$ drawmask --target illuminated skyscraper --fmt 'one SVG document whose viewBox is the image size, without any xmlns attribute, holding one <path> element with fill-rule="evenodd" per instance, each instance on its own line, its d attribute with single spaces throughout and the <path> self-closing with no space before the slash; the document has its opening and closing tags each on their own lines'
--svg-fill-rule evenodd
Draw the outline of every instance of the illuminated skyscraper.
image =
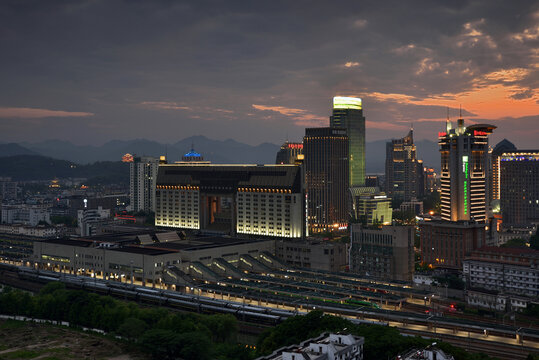
<svg viewBox="0 0 539 360">
<path fill-rule="evenodd" d="M 465 127 L 463 118 L 458 118 L 458 128 L 452 129 L 448 119 L 446 126 L 446 132 L 439 132 L 439 145 L 441 156 L 441 216 L 443 220 L 454 221 L 474 219 L 479 222 L 486 222 L 486 205 L 488 190 L 488 135 L 497 127 L 492 125 L 480 124 Z"/>
<path fill-rule="evenodd" d="M 362 101 L 360 98 L 346 97 L 333 97 L 333 112 L 330 118 L 330 126 L 333 128 L 346 128 L 349 141 L 349 187 L 361 187 L 365 186 L 365 120 L 362 109 Z"/>
<path fill-rule="evenodd" d="M 507 140 L 508 139 L 504 139 L 495 146 L 490 155 L 491 164 L 490 187 L 490 197 L 489 201 L 500 200 L 500 159 L 502 154 L 508 152 L 515 152 L 517 149 L 514 144 Z"/>
<path fill-rule="evenodd" d="M 304 139 L 304 151 L 305 179 L 308 197 L 308 215 L 309 227 L 312 232 L 320 232 L 346 226 L 349 220 L 349 188 L 348 138 L 344 129 L 334 128 L 307 128 Z"/>
<path fill-rule="evenodd" d="M 386 181 L 385 186 L 387 195 L 394 199 L 402 201 L 409 201 L 413 198 L 420 198 L 423 194 L 423 166 L 421 161 L 417 159 L 416 152 L 416 147 L 413 141 L 413 129 L 406 136 L 400 139 L 396 139 L 386 143 Z"/>
</svg>

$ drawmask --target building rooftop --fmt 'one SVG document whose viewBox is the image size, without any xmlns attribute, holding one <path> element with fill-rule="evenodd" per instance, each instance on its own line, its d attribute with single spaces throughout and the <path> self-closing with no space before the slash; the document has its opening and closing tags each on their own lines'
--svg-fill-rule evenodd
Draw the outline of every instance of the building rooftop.
<svg viewBox="0 0 539 360">
<path fill-rule="evenodd" d="M 298 345 L 293 345 L 275 350 L 272 354 L 257 358 L 257 360 L 287 360 L 291 359 L 302 360 L 331 360 L 344 358 L 345 354 L 348 353 L 347 359 L 357 359 L 362 358 L 362 350 L 357 347 L 355 351 L 351 348 L 364 344 L 364 338 L 348 334 L 343 334 L 323 333 L 319 337 L 306 340 Z"/>
<path fill-rule="evenodd" d="M 111 248 L 108 250 L 114 251 L 130 253 L 136 254 L 149 255 L 154 256 L 174 253 L 178 252 L 176 250 L 157 248 L 159 247 L 150 246 L 130 245 L 126 246 L 117 248 Z"/>
<path fill-rule="evenodd" d="M 158 171 L 157 182 L 157 186 L 173 186 L 184 185 L 199 186 L 202 190 L 207 189 L 218 189 L 222 192 L 235 192 L 239 187 L 254 188 L 291 189 L 295 192 L 299 192 L 301 188 L 301 174 L 300 167 L 295 165 L 258 165 L 248 164 L 244 165 L 230 164 L 206 164 L 196 163 L 194 164 L 184 163 L 178 164 L 168 164 L 160 166 Z"/>
<path fill-rule="evenodd" d="M 526 256 L 529 255 L 539 256 L 539 250 L 532 249 L 527 247 L 502 247 L 484 246 L 474 251 L 474 253 L 487 253 L 506 254 L 515 256 L 516 255 Z"/>
<path fill-rule="evenodd" d="M 158 247 L 164 249 L 187 251 L 194 251 L 207 248 L 212 248 L 245 244 L 267 241 L 269 240 L 258 240 L 246 239 L 224 236 L 200 236 L 202 237 L 191 238 L 183 240 L 155 243 L 149 246 Z"/>
</svg>

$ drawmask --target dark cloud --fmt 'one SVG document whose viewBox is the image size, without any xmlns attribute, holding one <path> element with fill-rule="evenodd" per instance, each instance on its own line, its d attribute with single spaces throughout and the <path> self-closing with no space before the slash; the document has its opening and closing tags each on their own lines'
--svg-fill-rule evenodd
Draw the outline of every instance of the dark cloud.
<svg viewBox="0 0 539 360">
<path fill-rule="evenodd" d="M 493 90 L 495 85 L 505 89 L 517 112 L 519 101 L 538 102 L 539 62 L 539 4 L 532 1 L 362 1 L 331 2 L 291 1 L 248 2 L 242 1 L 113 1 L 103 0 L 69 1 L 7 0 L 0 3 L 0 47 L 3 55 L 0 59 L 0 108 L 30 108 L 94 114 L 90 117 L 22 120 L 2 118 L 0 123 L 3 139 L 11 141 L 63 138 L 82 143 L 100 143 L 110 139 L 146 137 L 164 141 L 174 141 L 191 135 L 202 134 L 216 138 L 233 138 L 254 144 L 266 141 L 278 143 L 287 138 L 300 139 L 309 120 L 314 124 L 329 116 L 332 95 L 362 95 L 369 124 L 368 140 L 400 136 L 412 121 L 418 136 L 432 139 L 443 123 L 447 105 L 455 117 L 460 100 L 469 98 L 479 103 L 470 93 Z M 484 111 L 465 103 L 464 115 L 475 119 L 485 116 Z M 253 108 L 254 104 L 268 108 L 299 109 L 302 115 Z M 524 134 L 514 141 L 531 142 L 530 135 Z M 392 100 L 383 94 L 397 94 L 401 100 Z M 514 118 L 530 116 L 530 110 L 523 111 Z M 513 121 L 500 113 L 503 124 Z M 515 130 L 509 127 L 507 137 Z"/>
</svg>

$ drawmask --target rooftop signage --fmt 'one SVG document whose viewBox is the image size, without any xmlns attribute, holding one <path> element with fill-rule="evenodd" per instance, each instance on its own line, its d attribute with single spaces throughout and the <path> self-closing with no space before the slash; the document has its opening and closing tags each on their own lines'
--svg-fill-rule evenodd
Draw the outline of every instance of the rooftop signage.
<svg viewBox="0 0 539 360">
<path fill-rule="evenodd" d="M 360 98 L 348 97 L 340 97 L 338 96 L 333 98 L 333 109 L 356 109 L 361 110 L 362 108 L 362 101 Z"/>
</svg>

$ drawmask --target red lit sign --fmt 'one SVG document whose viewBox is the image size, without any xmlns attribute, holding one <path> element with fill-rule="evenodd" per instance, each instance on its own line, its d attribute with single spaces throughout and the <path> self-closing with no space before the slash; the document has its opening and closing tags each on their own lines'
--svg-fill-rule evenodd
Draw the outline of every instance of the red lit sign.
<svg viewBox="0 0 539 360">
<path fill-rule="evenodd" d="M 486 136 L 488 135 L 487 132 L 474 130 L 474 136 Z"/>
<path fill-rule="evenodd" d="M 303 149 L 303 144 L 288 144 L 288 148 L 291 149 Z"/>
<path fill-rule="evenodd" d="M 438 135 L 440 137 L 444 137 L 448 134 L 445 132 L 439 132 Z"/>
</svg>

